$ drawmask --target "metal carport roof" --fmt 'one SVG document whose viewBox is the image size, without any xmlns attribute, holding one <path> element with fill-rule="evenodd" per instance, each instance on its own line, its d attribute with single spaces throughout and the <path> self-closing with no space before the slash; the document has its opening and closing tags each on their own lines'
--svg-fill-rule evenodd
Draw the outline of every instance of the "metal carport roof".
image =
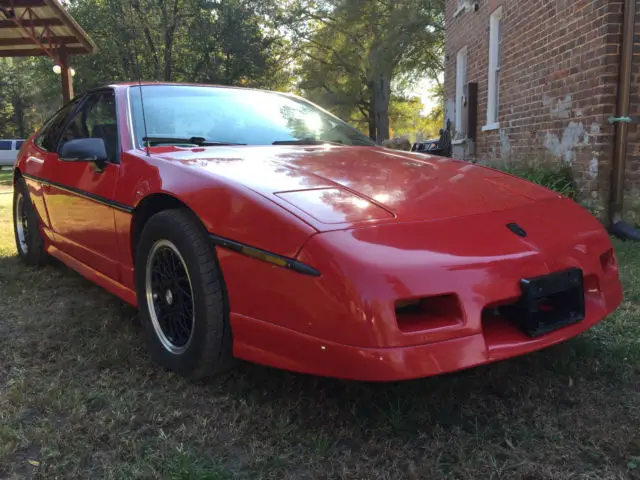
<svg viewBox="0 0 640 480">
<path fill-rule="evenodd" d="M 0 0 L 0 57 L 18 57 L 41 56 L 46 55 L 53 59 L 61 68 L 64 101 L 68 101 L 72 95 L 71 76 L 68 57 L 72 55 L 89 54 L 95 51 L 96 46 L 88 35 L 68 13 L 58 0 Z"/>
</svg>

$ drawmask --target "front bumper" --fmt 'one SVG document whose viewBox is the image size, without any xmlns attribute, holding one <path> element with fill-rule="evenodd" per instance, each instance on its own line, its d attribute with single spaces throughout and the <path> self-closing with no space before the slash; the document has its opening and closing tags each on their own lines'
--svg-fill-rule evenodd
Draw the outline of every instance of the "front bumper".
<svg viewBox="0 0 640 480">
<path fill-rule="evenodd" d="M 351 380 L 381 382 L 406 380 L 427 377 L 457 371 L 514 357 L 536 351 L 565 341 L 589 329 L 613 312 L 622 300 L 622 291 L 619 285 L 611 285 L 606 301 L 593 297 L 587 297 L 587 315 L 583 321 L 559 329 L 536 338 L 531 338 L 522 333 L 514 324 L 502 319 L 489 319 L 485 322 L 481 333 L 439 342 L 408 347 L 386 348 L 363 348 L 325 341 L 284 327 L 240 315 L 232 315 L 231 319 L 234 336 L 239 339 L 234 345 L 234 355 L 245 360 L 264 365 L 307 374 Z M 240 339 L 252 339 L 249 344 Z"/>
<path fill-rule="evenodd" d="M 615 310 L 622 300 L 622 289 L 610 239 L 600 224 L 590 214 L 571 202 L 562 200 L 537 204 L 515 210 L 441 221 L 404 223 L 322 233 L 311 237 L 295 259 L 317 269 L 320 276 L 305 276 L 230 252 L 219 255 L 229 293 L 235 355 L 248 361 L 294 371 L 324 376 L 367 381 L 390 381 L 424 377 L 459 370 L 524 354 L 564 341 L 590 328 Z M 584 281 L 585 319 L 531 339 L 513 323 L 503 318 L 490 316 L 492 309 L 511 303 L 522 295 L 520 281 L 575 268 L 581 269 Z M 418 324 L 399 316 L 398 301 L 442 297 L 456 297 L 459 308 L 448 304 L 445 314 L 438 313 L 420 318 Z M 526 237 L 517 235 L 505 226 L 514 221 L 529 233 Z"/>
</svg>

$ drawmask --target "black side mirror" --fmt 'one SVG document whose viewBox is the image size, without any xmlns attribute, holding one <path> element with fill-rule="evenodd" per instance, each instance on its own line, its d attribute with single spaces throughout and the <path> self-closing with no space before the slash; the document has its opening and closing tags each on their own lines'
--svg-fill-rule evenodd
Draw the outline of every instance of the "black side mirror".
<svg viewBox="0 0 640 480">
<path fill-rule="evenodd" d="M 93 163 L 94 169 L 97 173 L 103 172 L 108 162 L 108 157 L 104 140 L 101 138 L 82 138 L 68 141 L 61 145 L 58 154 L 61 161 L 70 162 L 88 162 Z"/>
<path fill-rule="evenodd" d="M 61 145 L 58 153 L 60 160 L 71 162 L 99 162 L 103 163 L 107 162 L 108 158 L 104 141 L 102 138 L 82 138 L 68 141 Z"/>
</svg>

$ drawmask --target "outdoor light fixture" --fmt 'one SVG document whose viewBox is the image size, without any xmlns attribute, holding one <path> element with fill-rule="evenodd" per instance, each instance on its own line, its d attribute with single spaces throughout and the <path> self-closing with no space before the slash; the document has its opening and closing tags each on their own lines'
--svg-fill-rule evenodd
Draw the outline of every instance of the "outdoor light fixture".
<svg viewBox="0 0 640 480">
<path fill-rule="evenodd" d="M 59 75 L 62 71 L 62 67 L 59 65 L 57 64 L 53 66 L 53 70 L 55 74 Z M 75 76 L 76 73 L 74 69 L 72 68 L 69 69 L 71 76 Z"/>
</svg>

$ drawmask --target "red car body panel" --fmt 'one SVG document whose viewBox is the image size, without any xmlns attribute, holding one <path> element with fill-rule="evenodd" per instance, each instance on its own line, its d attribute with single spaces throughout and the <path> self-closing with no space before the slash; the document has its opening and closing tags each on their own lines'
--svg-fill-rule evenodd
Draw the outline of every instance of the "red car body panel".
<svg viewBox="0 0 640 480">
<path fill-rule="evenodd" d="M 148 154 L 132 144 L 127 85 L 115 85 L 121 148 L 120 162 L 97 174 L 90 164 L 63 162 L 28 141 L 22 149 L 15 171 L 27 180 L 49 253 L 135 307 L 134 262 L 135 215 L 160 196 L 174 198 L 196 213 L 211 234 L 298 261 L 319 271 L 320 276 L 306 275 L 218 246 L 217 252 L 228 295 L 235 356 L 249 361 L 310 374 L 370 381 L 400 380 L 444 373 L 527 353 L 568 339 L 589 328 L 615 310 L 623 296 L 611 240 L 598 221 L 579 205 L 549 190 L 495 170 L 446 158 L 396 152 L 378 147 L 294 146 L 177 148 L 153 147 Z M 521 294 L 519 281 L 578 266 L 584 274 L 586 319 L 531 339 L 506 319 L 492 315 L 492 307 L 514 301 Z M 432 312 L 404 316 L 396 308 L 399 302 L 428 299 Z M 505 226 L 515 222 L 527 231 L 527 237 L 518 236 Z"/>
</svg>

